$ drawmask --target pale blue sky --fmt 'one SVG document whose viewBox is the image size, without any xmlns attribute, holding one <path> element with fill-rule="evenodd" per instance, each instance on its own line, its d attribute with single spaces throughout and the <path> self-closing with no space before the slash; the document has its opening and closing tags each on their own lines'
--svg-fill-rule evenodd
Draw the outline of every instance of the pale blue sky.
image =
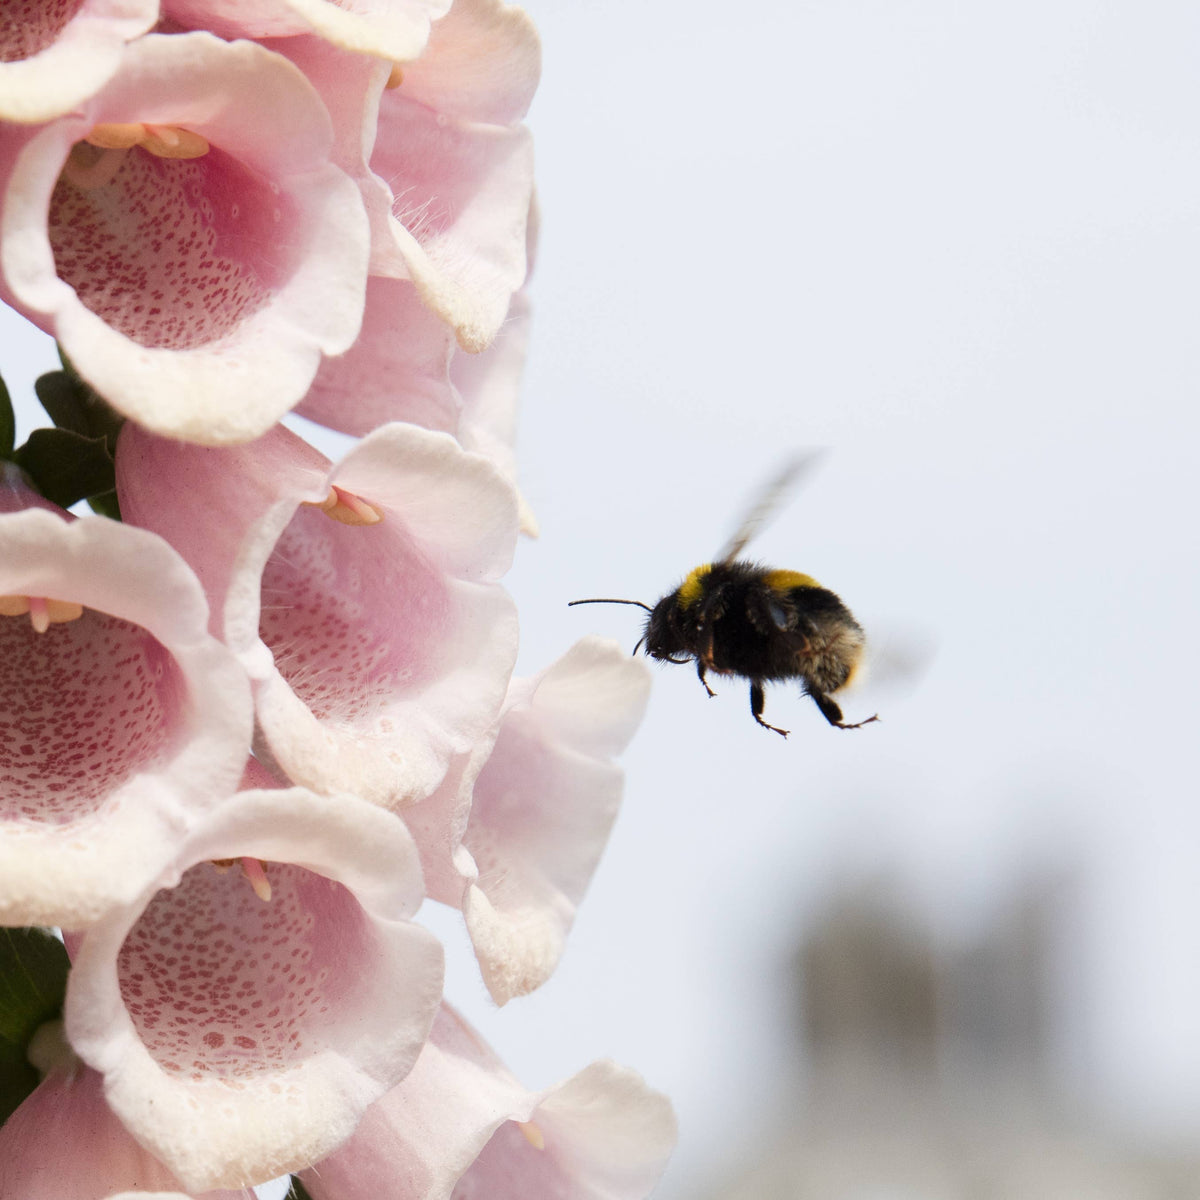
<svg viewBox="0 0 1200 1200">
<path fill-rule="evenodd" d="M 790 447 L 832 446 L 819 475 L 754 547 L 767 561 L 809 572 L 841 593 L 880 640 L 922 630 L 938 639 L 938 656 L 914 695 L 882 700 L 884 722 L 853 734 L 830 730 L 808 703 L 773 690 L 767 716 L 794 730 L 787 743 L 752 724 L 743 685 L 723 685 L 710 703 L 687 668 L 662 668 L 647 722 L 630 753 L 627 804 L 559 975 L 539 994 L 481 1022 L 519 1070 L 543 1080 L 610 1052 L 674 1095 L 684 1125 L 680 1151 L 661 1194 L 672 1199 L 773 1125 L 783 1002 L 775 990 L 784 949 L 840 873 L 893 867 L 946 939 L 968 936 L 1031 866 L 1061 863 L 1079 872 L 1059 1049 L 1078 1094 L 1121 1128 L 1196 1139 L 1200 1103 L 1200 825 L 1193 765 L 1197 722 L 1196 397 L 1200 389 L 1200 11 L 1188 4 L 1009 3 L 533 3 L 545 40 L 545 80 L 533 112 L 545 222 L 534 291 L 537 308 L 520 446 L 526 492 L 543 525 L 514 572 L 530 669 L 587 630 L 637 640 L 637 610 L 564 607 L 574 596 L 619 595 L 651 601 L 721 545 L 747 496 Z"/>
</svg>

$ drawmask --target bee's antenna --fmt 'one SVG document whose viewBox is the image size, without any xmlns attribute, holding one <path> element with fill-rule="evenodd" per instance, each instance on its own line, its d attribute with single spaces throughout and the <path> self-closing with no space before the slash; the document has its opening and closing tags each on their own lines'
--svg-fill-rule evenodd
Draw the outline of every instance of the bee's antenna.
<svg viewBox="0 0 1200 1200">
<path fill-rule="evenodd" d="M 653 611 L 652 607 L 642 602 L 634 600 L 609 598 L 592 598 L 588 599 L 582 599 L 568 602 L 568 606 L 591 603 L 608 603 L 625 604 L 639 606 L 649 612 Z"/>
</svg>

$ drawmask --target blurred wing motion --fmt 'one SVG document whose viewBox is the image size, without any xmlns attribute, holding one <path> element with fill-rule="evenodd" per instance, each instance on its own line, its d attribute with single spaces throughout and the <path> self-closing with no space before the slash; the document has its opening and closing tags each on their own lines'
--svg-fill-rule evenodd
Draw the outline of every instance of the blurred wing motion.
<svg viewBox="0 0 1200 1200">
<path fill-rule="evenodd" d="M 728 563 L 738 558 L 746 546 L 759 534 L 793 490 L 816 465 L 824 455 L 824 451 L 816 450 L 796 455 L 788 460 L 778 474 L 769 481 L 741 522 L 735 534 L 722 550 L 715 561 L 719 563 Z"/>
<path fill-rule="evenodd" d="M 857 693 L 864 703 L 878 703 L 880 698 L 889 698 L 894 702 L 897 697 L 909 695 L 917 690 L 930 670 L 938 651 L 938 640 L 925 629 L 916 626 L 890 627 L 884 621 L 872 621 L 872 636 L 867 643 L 865 659 L 847 689 L 847 693 Z"/>
</svg>

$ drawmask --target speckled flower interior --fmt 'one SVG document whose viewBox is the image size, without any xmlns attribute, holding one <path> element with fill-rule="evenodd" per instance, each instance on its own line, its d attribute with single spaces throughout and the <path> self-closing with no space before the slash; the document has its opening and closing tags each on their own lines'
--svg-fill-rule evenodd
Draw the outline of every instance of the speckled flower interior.
<svg viewBox="0 0 1200 1200">
<path fill-rule="evenodd" d="M 126 938 L 117 960 L 121 993 L 141 1040 L 164 1072 L 196 1081 L 218 1078 L 229 1082 L 295 1065 L 326 1046 L 323 1030 L 353 1014 L 361 965 L 371 960 L 370 928 L 351 892 L 327 878 L 291 864 L 265 863 L 273 894 L 270 902 L 261 901 L 237 867 L 200 863 L 186 872 L 177 888 L 159 890 Z"/>
<path fill-rule="evenodd" d="M 181 670 L 166 649 L 145 629 L 115 617 L 86 608 L 80 619 L 51 626 L 45 633 L 36 633 L 26 617 L 0 617 L 0 689 L 5 699 L 0 708 L 0 820 L 40 825 L 65 825 L 84 819 L 101 808 L 106 798 L 135 772 L 151 769 L 169 759 L 186 694 Z"/>
<path fill-rule="evenodd" d="M 77 187 L 69 169 L 59 179 L 51 200 L 48 230 L 58 276 L 75 290 L 81 302 L 113 328 L 144 346 L 185 350 L 219 339 L 266 304 L 295 252 L 295 218 L 292 205 L 279 187 L 215 146 L 201 157 L 187 160 L 158 158 L 137 147 L 124 151 L 102 151 L 78 146 L 76 153 L 122 155 L 111 181 L 95 187 Z"/>
<path fill-rule="evenodd" d="M 417 691 L 436 674 L 436 658 L 452 616 L 444 578 L 421 556 L 395 521 L 367 528 L 338 525 L 313 508 L 299 509 L 277 544 L 263 573 L 260 633 L 285 681 L 318 719 L 351 724 L 370 721 L 399 696 Z"/>
<path fill-rule="evenodd" d="M 11 62 L 33 56 L 53 43 L 62 30 L 83 6 L 83 0 L 6 0 L 0 10 L 0 62 Z"/>
</svg>

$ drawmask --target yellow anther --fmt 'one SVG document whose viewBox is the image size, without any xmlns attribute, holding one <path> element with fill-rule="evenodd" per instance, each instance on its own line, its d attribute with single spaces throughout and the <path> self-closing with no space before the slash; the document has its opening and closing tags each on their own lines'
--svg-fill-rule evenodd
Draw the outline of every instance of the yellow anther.
<svg viewBox="0 0 1200 1200">
<path fill-rule="evenodd" d="M 46 603 L 51 623 L 66 623 L 81 618 L 83 614 L 83 605 L 77 602 L 47 599 Z"/>
<path fill-rule="evenodd" d="M 388 78 L 385 85 L 386 90 L 393 90 L 399 87 L 403 83 L 404 77 L 403 72 L 399 64 L 393 64 Z"/>
<path fill-rule="evenodd" d="M 329 494 L 322 502 L 306 502 L 317 507 L 329 517 L 343 524 L 354 526 L 369 526 L 383 521 L 383 512 L 355 495 L 338 487 L 331 487 Z"/>
<path fill-rule="evenodd" d="M 83 607 L 80 603 L 35 596 L 13 595 L 0 596 L 0 616 L 14 616 L 29 615 L 34 630 L 39 633 L 45 633 L 52 624 L 66 623 L 80 618 L 83 612 Z"/>
<path fill-rule="evenodd" d="M 32 626 L 37 633 L 42 634 L 49 630 L 50 620 L 48 606 L 45 598 L 30 596 L 29 601 L 29 613 Z"/>
<path fill-rule="evenodd" d="M 264 865 L 259 859 L 244 856 L 241 860 L 243 874 L 260 900 L 269 902 L 272 895 L 271 885 L 266 875 Z"/>
<path fill-rule="evenodd" d="M 544 1136 L 537 1123 L 530 1122 L 518 1122 L 518 1127 L 528 1142 L 537 1150 L 544 1150 L 545 1146 Z"/>
<path fill-rule="evenodd" d="M 127 149 L 140 143 L 145 136 L 145 126 L 135 123 L 103 123 L 95 126 L 84 140 L 92 145 L 105 149 Z"/>
<path fill-rule="evenodd" d="M 127 150 L 137 145 L 157 157 L 184 159 L 201 157 L 209 151 L 209 143 L 204 137 L 193 131 L 179 126 L 132 123 L 102 123 L 93 127 L 84 140 L 89 144 L 102 149 Z"/>
<path fill-rule="evenodd" d="M 258 859 L 251 857 L 243 857 L 239 859 L 232 858 L 209 860 L 209 864 L 219 874 L 224 875 L 240 860 L 243 874 L 258 897 L 265 902 L 269 902 L 272 896 L 272 887 L 266 875 L 264 864 Z"/>
<path fill-rule="evenodd" d="M 148 152 L 158 157 L 174 159 L 191 159 L 201 157 L 208 153 L 210 148 L 208 141 L 201 135 L 191 130 L 175 126 L 165 126 L 147 125 L 145 129 L 145 137 L 139 144 Z"/>
</svg>

